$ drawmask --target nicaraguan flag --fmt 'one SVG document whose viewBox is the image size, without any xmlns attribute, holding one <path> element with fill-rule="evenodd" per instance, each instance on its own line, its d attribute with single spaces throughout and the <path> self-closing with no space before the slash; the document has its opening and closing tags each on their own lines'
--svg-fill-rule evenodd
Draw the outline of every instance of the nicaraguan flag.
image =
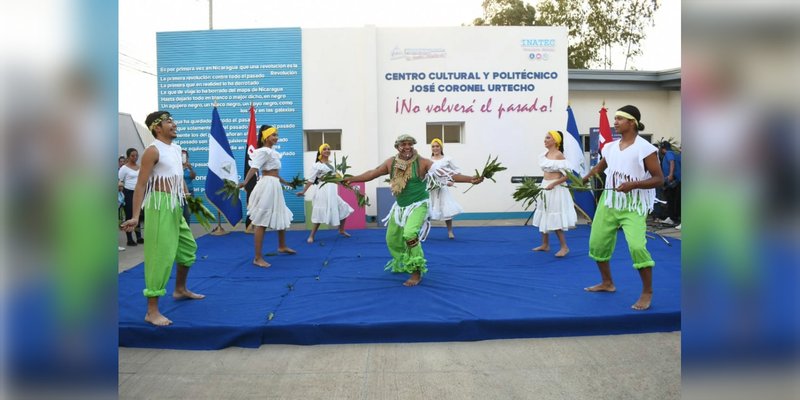
<svg viewBox="0 0 800 400">
<path fill-rule="evenodd" d="M 212 113 L 212 120 L 209 138 L 208 153 L 208 172 L 206 182 L 206 196 L 220 211 L 228 220 L 230 224 L 235 226 L 242 218 L 242 208 L 238 201 L 234 204 L 233 199 L 225 199 L 225 194 L 215 193 L 224 187 L 224 180 L 229 180 L 238 184 L 239 178 L 235 160 L 232 152 L 216 106 Z"/>
<path fill-rule="evenodd" d="M 568 105 L 567 110 L 568 117 L 566 130 L 568 134 L 564 135 L 563 141 L 564 153 L 565 157 L 570 165 L 578 176 L 582 177 L 587 174 L 588 169 L 578 128 L 572 109 Z M 594 218 L 596 205 L 594 196 L 592 192 L 582 191 L 575 191 L 573 196 L 576 205 L 582 209 L 590 218 Z"/>
<path fill-rule="evenodd" d="M 567 111 L 568 117 L 566 130 L 569 134 L 563 138 L 564 155 L 572 168 L 578 176 L 583 176 L 587 173 L 587 169 L 585 157 L 581 140 L 573 112 L 570 106 L 568 106 Z"/>
</svg>

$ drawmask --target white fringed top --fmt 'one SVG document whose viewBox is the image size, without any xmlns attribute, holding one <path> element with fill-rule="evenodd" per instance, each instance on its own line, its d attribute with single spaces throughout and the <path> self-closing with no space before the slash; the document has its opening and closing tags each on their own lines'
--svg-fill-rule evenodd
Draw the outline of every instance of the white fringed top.
<svg viewBox="0 0 800 400">
<path fill-rule="evenodd" d="M 163 206 L 173 209 L 176 207 L 183 207 L 185 194 L 184 190 L 183 171 L 181 159 L 181 147 L 175 143 L 167 144 L 157 139 L 149 146 L 155 147 L 159 153 L 159 157 L 147 182 L 143 204 L 159 210 Z M 153 191 L 163 192 L 169 194 L 169 204 L 161 205 L 162 197 L 157 196 L 151 205 L 149 201 Z"/>
<path fill-rule="evenodd" d="M 644 158 L 658 151 L 656 147 L 638 135 L 633 144 L 623 150 L 619 149 L 620 139 L 603 146 L 602 154 L 607 163 L 605 189 L 614 189 L 624 182 L 644 180 L 653 177 L 644 167 Z M 607 207 L 625 211 L 634 211 L 641 215 L 646 215 L 653 210 L 655 195 L 655 189 L 635 189 L 626 194 L 610 190 L 606 192 L 605 203 Z"/>
<path fill-rule="evenodd" d="M 460 173 L 460 169 L 455 165 L 452 159 L 448 156 L 443 156 L 443 158 L 436 160 L 431 159 L 433 162 L 432 167 L 435 168 L 443 167 L 453 171 L 456 173 Z"/>
<path fill-rule="evenodd" d="M 438 160 L 432 160 L 433 162 L 426 176 L 426 183 L 429 191 L 443 186 L 447 186 L 448 182 L 453 181 L 452 176 L 460 173 L 460 169 L 455 165 L 450 157 L 443 156 L 443 158 Z"/>
</svg>

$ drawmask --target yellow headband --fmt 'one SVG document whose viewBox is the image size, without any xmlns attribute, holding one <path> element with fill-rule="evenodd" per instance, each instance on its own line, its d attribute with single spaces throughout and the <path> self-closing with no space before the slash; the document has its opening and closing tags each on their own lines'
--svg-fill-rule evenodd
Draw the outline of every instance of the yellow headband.
<svg viewBox="0 0 800 400">
<path fill-rule="evenodd" d="M 434 143 L 438 143 L 441 148 L 443 149 L 443 142 L 438 138 L 434 138 L 431 142 L 430 144 L 433 145 Z"/>
<path fill-rule="evenodd" d="M 635 126 L 637 126 L 637 130 L 639 124 L 636 118 L 630 114 L 626 112 L 622 111 L 616 111 L 615 116 L 620 116 L 627 119 L 632 120 L 633 120 Z"/>
<path fill-rule="evenodd" d="M 268 137 L 277 132 L 277 128 L 273 127 L 271 127 L 266 129 L 261 132 L 261 138 L 262 142 Z"/>
<path fill-rule="evenodd" d="M 169 119 L 171 117 L 169 113 L 164 113 L 156 119 L 151 123 L 149 127 L 150 131 L 153 131 L 156 126 L 157 126 L 162 122 Z"/>
<path fill-rule="evenodd" d="M 325 147 L 331 147 L 326 143 L 324 143 L 319 146 L 318 151 L 320 155 L 318 156 L 318 160 L 321 160 L 322 156 L 322 152 Z"/>
<path fill-rule="evenodd" d="M 556 146 L 560 146 L 562 139 L 561 135 L 558 131 L 552 130 L 548 132 L 553 138 L 556 143 Z"/>
</svg>

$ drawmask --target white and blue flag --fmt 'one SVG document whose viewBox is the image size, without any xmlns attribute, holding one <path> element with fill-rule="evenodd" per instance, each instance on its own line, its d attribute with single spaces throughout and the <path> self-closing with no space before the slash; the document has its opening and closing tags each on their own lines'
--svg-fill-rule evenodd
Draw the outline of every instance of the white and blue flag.
<svg viewBox="0 0 800 400">
<path fill-rule="evenodd" d="M 582 177 L 586 175 L 588 170 L 581 139 L 575 118 L 572 109 L 568 105 L 567 110 L 568 117 L 566 130 L 567 132 L 563 139 L 564 155 L 573 170 L 578 176 Z M 596 204 L 593 192 L 583 191 L 576 191 L 573 193 L 574 203 L 593 219 L 594 217 Z"/>
<path fill-rule="evenodd" d="M 217 194 L 218 191 L 224 187 L 224 181 L 229 180 L 238 184 L 239 178 L 235 160 L 217 109 L 215 106 L 212 113 L 212 119 L 208 147 L 208 170 L 206 182 L 206 196 L 220 211 L 228 220 L 230 224 L 235 226 L 242 218 L 242 208 L 238 201 L 238 197 L 234 199 L 225 199 L 225 193 Z"/>
</svg>

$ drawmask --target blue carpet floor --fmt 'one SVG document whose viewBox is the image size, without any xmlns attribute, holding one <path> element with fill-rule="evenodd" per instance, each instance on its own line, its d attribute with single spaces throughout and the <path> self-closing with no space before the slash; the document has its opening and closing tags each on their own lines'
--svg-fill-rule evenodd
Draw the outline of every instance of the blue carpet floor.
<svg viewBox="0 0 800 400">
<path fill-rule="evenodd" d="M 253 236 L 238 232 L 222 236 L 205 236 L 198 239 L 198 258 L 189 275 L 189 288 L 208 297 L 198 301 L 176 301 L 169 297 L 174 287 L 174 273 L 167 286 L 168 294 L 160 300 L 161 311 L 175 323 L 167 327 L 154 327 L 143 321 L 147 300 L 141 295 L 144 283 L 142 264 L 119 275 L 119 346 L 182 349 L 217 349 L 230 346 L 257 347 L 263 344 L 308 344 L 449 341 L 680 331 L 680 269 L 681 240 L 669 239 L 670 245 L 656 237 L 648 240 L 648 248 L 657 264 L 653 271 L 654 299 L 650 311 L 635 311 L 630 308 L 642 291 L 638 273 L 632 267 L 624 237 L 620 230 L 616 251 L 611 262 L 617 293 L 587 293 L 581 289 L 600 282 L 595 262 L 588 257 L 589 226 L 581 226 L 566 233 L 571 252 L 563 260 L 553 257 L 557 246 L 548 253 L 530 251 L 541 239 L 534 227 L 456 227 L 456 240 L 448 240 L 445 228 L 434 228 L 424 246 L 429 270 L 420 286 L 410 288 L 402 286 L 408 275 L 387 273 L 383 268 L 389 257 L 384 241 L 385 229 L 352 230 L 352 238 L 342 238 L 334 231 L 320 231 L 313 246 L 306 243 L 307 231 L 287 231 L 287 243 L 299 253 L 295 255 L 276 254 L 276 233 L 267 232 L 263 245 L 272 268 L 264 269 L 252 266 Z"/>
</svg>

